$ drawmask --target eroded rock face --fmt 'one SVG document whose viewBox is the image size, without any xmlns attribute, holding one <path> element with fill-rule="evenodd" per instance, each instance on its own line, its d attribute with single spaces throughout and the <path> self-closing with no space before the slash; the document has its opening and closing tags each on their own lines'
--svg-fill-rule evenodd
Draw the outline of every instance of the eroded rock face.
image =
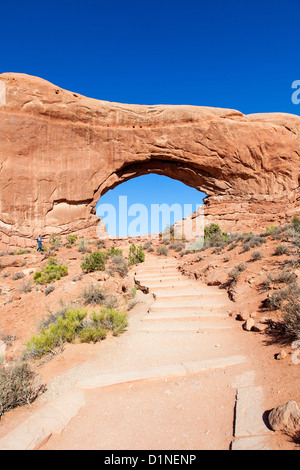
<svg viewBox="0 0 300 470">
<path fill-rule="evenodd" d="M 209 222 L 225 223 L 223 230 L 246 228 L 254 223 L 265 226 L 279 219 L 283 220 L 298 212 L 300 168 L 300 117 L 286 114 L 259 114 L 246 116 L 235 110 L 188 106 L 146 106 L 112 103 L 91 99 L 60 88 L 44 80 L 22 74 L 0 74 L 0 236 L 3 243 L 30 245 L 38 234 L 80 232 L 92 227 L 95 234 L 95 225 L 99 220 L 95 215 L 95 206 L 102 194 L 130 178 L 154 172 L 175 178 L 212 196 L 206 202 L 206 215 Z"/>
</svg>

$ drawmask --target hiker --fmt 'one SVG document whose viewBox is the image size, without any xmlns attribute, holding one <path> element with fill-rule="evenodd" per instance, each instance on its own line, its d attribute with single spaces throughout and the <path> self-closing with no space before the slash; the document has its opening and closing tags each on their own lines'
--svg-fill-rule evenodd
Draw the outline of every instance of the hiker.
<svg viewBox="0 0 300 470">
<path fill-rule="evenodd" d="M 37 250 L 38 252 L 42 252 L 43 251 L 42 248 L 42 238 L 40 234 L 37 239 L 38 246 Z"/>
</svg>

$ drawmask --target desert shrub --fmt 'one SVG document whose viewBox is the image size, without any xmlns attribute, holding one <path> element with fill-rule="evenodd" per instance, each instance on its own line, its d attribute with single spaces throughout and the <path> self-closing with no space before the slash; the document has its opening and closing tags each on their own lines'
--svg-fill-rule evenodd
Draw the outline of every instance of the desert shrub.
<svg viewBox="0 0 300 470">
<path fill-rule="evenodd" d="M 24 281 L 19 288 L 19 292 L 22 293 L 30 293 L 32 290 L 32 286 L 31 281 Z"/>
<path fill-rule="evenodd" d="M 300 287 L 295 281 L 283 289 L 279 289 L 273 292 L 269 297 L 270 307 L 276 310 L 281 308 L 282 314 L 282 320 L 283 333 L 289 340 L 294 339 L 300 339 Z"/>
<path fill-rule="evenodd" d="M 237 282 L 240 276 L 241 272 L 245 271 L 247 268 L 247 264 L 245 263 L 241 263 L 237 265 L 229 272 L 228 277 L 228 279 L 230 284 L 233 284 Z"/>
<path fill-rule="evenodd" d="M 42 393 L 46 390 L 45 385 L 37 385 L 36 376 L 27 362 L 19 362 L 7 368 L 0 368 L 0 418 L 6 412 L 23 405 L 30 404 Z"/>
<path fill-rule="evenodd" d="M 300 231 L 300 218 L 296 216 L 295 215 L 292 219 L 291 223 L 293 228 L 298 232 Z"/>
<path fill-rule="evenodd" d="M 266 229 L 266 233 L 269 234 L 274 233 L 272 232 L 277 231 L 278 227 L 274 225 L 269 225 L 271 226 L 267 226 Z"/>
<path fill-rule="evenodd" d="M 289 253 L 289 249 L 287 245 L 281 244 L 279 245 L 277 245 L 274 250 L 274 255 L 279 256 L 284 254 L 288 254 Z"/>
<path fill-rule="evenodd" d="M 113 335 L 115 336 L 121 333 L 125 330 L 128 325 L 128 314 L 113 308 L 102 308 L 100 313 L 92 312 L 91 319 L 96 327 L 101 327 L 112 331 Z"/>
<path fill-rule="evenodd" d="M 66 246 L 69 247 L 73 246 L 77 240 L 78 236 L 75 234 L 71 234 L 67 236 L 67 242 Z"/>
<path fill-rule="evenodd" d="M 85 243 L 85 241 L 83 237 L 80 241 L 80 243 L 78 248 L 78 252 L 85 253 L 89 250 L 88 249 Z"/>
<path fill-rule="evenodd" d="M 157 251 L 158 255 L 167 256 L 168 252 L 168 248 L 165 246 L 160 245 L 157 247 Z"/>
<path fill-rule="evenodd" d="M 133 309 L 139 302 L 137 299 L 133 299 L 127 302 L 127 310 L 129 311 Z"/>
<path fill-rule="evenodd" d="M 182 254 L 194 253 L 202 251 L 204 248 L 204 239 L 203 237 L 199 237 L 194 241 L 187 245 L 186 250 L 181 250 L 185 253 Z M 182 256 L 181 254 L 182 252 L 179 254 Z"/>
<path fill-rule="evenodd" d="M 145 254 L 143 250 L 142 246 L 136 247 L 136 246 L 133 242 L 130 246 L 129 253 L 129 265 L 136 264 L 140 264 L 138 263 L 144 262 L 145 258 Z"/>
<path fill-rule="evenodd" d="M 237 242 L 233 242 L 229 245 L 228 250 L 229 251 L 230 251 L 234 249 L 238 246 L 238 243 Z"/>
<path fill-rule="evenodd" d="M 297 276 L 294 272 L 287 270 L 283 270 L 273 275 L 272 278 L 273 282 L 278 283 L 282 283 L 289 284 L 295 282 L 297 278 Z"/>
<path fill-rule="evenodd" d="M 204 244 L 203 249 L 209 248 L 212 247 L 223 247 L 227 244 L 228 240 L 228 235 L 226 232 L 222 232 L 218 224 L 212 223 L 212 224 L 204 229 Z"/>
<path fill-rule="evenodd" d="M 152 248 L 153 249 L 152 241 L 150 240 L 149 240 L 143 245 L 143 249 L 147 251 L 152 250 L 153 252 Z"/>
<path fill-rule="evenodd" d="M 33 357 L 37 357 L 39 358 L 50 353 L 54 353 L 54 350 L 65 342 L 73 342 L 83 328 L 83 321 L 87 314 L 87 310 L 71 309 L 66 312 L 64 316 L 58 316 L 55 322 L 51 323 L 47 328 L 41 328 L 40 334 L 33 336 L 26 344 L 25 356 Z"/>
<path fill-rule="evenodd" d="M 251 259 L 254 261 L 261 260 L 264 256 L 262 252 L 258 250 L 254 250 L 251 254 Z"/>
<path fill-rule="evenodd" d="M 254 234 L 246 236 L 245 235 L 243 242 L 243 247 L 242 251 L 244 252 L 248 251 L 252 248 L 258 247 L 265 243 L 266 243 L 266 239 L 263 236 L 259 235 L 252 235 Z"/>
<path fill-rule="evenodd" d="M 175 250 L 176 252 L 180 252 L 185 249 L 186 243 L 182 241 L 172 241 L 174 242 L 170 243 L 169 248 Z"/>
<path fill-rule="evenodd" d="M 104 304 L 106 300 L 108 295 L 106 291 L 100 286 L 96 284 L 89 284 L 88 286 L 83 289 L 82 296 L 84 305 L 99 305 Z"/>
<path fill-rule="evenodd" d="M 84 305 L 90 305 L 94 306 L 99 305 L 103 305 L 107 307 L 116 307 L 118 302 L 117 297 L 109 295 L 109 293 L 104 289 L 96 284 L 91 284 L 84 288 L 82 294 L 83 301 Z"/>
<path fill-rule="evenodd" d="M 235 268 L 240 272 L 242 272 L 246 270 L 247 268 L 247 263 L 241 263 L 235 266 Z"/>
<path fill-rule="evenodd" d="M 61 236 L 57 236 L 53 235 L 51 237 L 50 235 L 49 241 L 50 245 L 54 250 L 58 250 L 58 249 L 62 244 L 61 240 Z"/>
<path fill-rule="evenodd" d="M 106 338 L 107 334 L 107 330 L 104 328 L 92 326 L 87 326 L 81 330 L 79 334 L 79 336 L 80 342 L 84 343 L 97 342 L 102 340 Z"/>
<path fill-rule="evenodd" d="M 228 277 L 228 282 L 231 284 L 233 284 L 237 282 L 240 276 L 240 271 L 238 269 L 234 268 L 229 272 Z"/>
<path fill-rule="evenodd" d="M 46 267 L 41 271 L 36 271 L 34 275 L 34 282 L 38 284 L 46 284 L 51 283 L 60 279 L 68 274 L 68 268 L 66 265 L 62 265 L 57 263 L 56 259 L 52 257 L 48 259 L 48 263 Z"/>
<path fill-rule="evenodd" d="M 290 298 L 283 308 L 283 322 L 285 334 L 292 339 L 300 339 L 300 298 Z"/>
<path fill-rule="evenodd" d="M 98 249 L 100 248 L 104 248 L 106 247 L 106 243 L 105 240 L 101 239 L 97 240 L 96 244 Z"/>
<path fill-rule="evenodd" d="M 124 255 L 113 255 L 111 259 L 111 263 L 110 270 L 112 273 L 116 273 L 115 272 L 119 273 L 121 277 L 125 277 L 128 272 L 128 265 L 127 260 L 122 256 Z"/>
<path fill-rule="evenodd" d="M 122 249 L 118 248 L 116 248 L 113 246 L 108 250 L 106 250 L 106 253 L 107 257 L 116 256 L 122 256 Z"/>
<path fill-rule="evenodd" d="M 104 271 L 105 269 L 105 265 L 107 258 L 106 252 L 101 252 L 97 250 L 90 254 L 85 257 L 81 265 L 82 270 L 85 272 Z"/>
<path fill-rule="evenodd" d="M 12 280 L 17 280 L 21 279 L 25 276 L 23 272 L 16 272 L 18 273 L 14 273 L 12 276 Z"/>
<path fill-rule="evenodd" d="M 295 282 L 293 282 L 284 288 L 276 290 L 269 296 L 269 301 L 271 309 L 275 310 L 280 309 L 284 310 L 284 308 L 285 304 L 291 300 L 296 301 L 300 300 L 300 286 Z"/>
<path fill-rule="evenodd" d="M 46 296 L 53 292 L 55 290 L 55 286 L 53 285 L 46 287 L 44 291 L 44 295 Z"/>
</svg>

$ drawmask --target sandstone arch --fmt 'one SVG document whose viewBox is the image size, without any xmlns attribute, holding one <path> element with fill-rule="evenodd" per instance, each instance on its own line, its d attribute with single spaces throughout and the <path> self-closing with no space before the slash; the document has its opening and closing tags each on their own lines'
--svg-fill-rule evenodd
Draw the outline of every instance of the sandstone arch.
<svg viewBox="0 0 300 470">
<path fill-rule="evenodd" d="M 175 178 L 208 194 L 206 213 L 208 220 L 215 219 L 222 222 L 225 228 L 253 227 L 253 223 L 266 225 L 275 220 L 287 218 L 298 211 L 300 164 L 300 117 L 281 113 L 245 115 L 235 110 L 190 106 L 148 106 L 119 104 L 91 99 L 62 89 L 42 79 L 22 74 L 0 74 L 0 234 L 2 243 L 30 245 L 39 230 L 46 234 L 86 230 L 98 221 L 94 208 L 101 194 L 127 179 L 151 172 L 163 174 Z"/>
</svg>

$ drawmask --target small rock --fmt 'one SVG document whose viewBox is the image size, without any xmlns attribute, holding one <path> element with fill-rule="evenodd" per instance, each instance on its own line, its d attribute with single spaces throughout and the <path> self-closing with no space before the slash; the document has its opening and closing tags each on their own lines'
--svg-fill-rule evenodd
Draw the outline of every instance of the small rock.
<svg viewBox="0 0 300 470">
<path fill-rule="evenodd" d="M 285 404 L 273 409 L 270 413 L 268 418 L 271 428 L 275 431 L 283 431 L 289 433 L 294 433 L 300 430 L 300 411 L 296 402 L 294 401 L 290 401 Z"/>
<path fill-rule="evenodd" d="M 14 295 L 13 298 L 14 301 L 19 300 L 21 300 L 21 296 L 19 295 Z"/>
<path fill-rule="evenodd" d="M 287 352 L 283 349 L 276 355 L 276 359 L 279 360 L 281 360 L 285 358 L 287 356 Z"/>
<path fill-rule="evenodd" d="M 254 318 L 248 318 L 248 319 L 244 324 L 243 326 L 244 330 L 249 331 L 251 331 L 255 323 L 256 322 L 252 319 Z"/>
<path fill-rule="evenodd" d="M 246 322 L 249 318 L 249 314 L 244 312 L 239 312 L 239 313 L 236 318 L 237 320 Z"/>
<path fill-rule="evenodd" d="M 260 333 L 265 331 L 268 327 L 268 325 L 266 324 L 260 323 L 258 322 L 253 325 L 253 331 L 257 332 L 261 332 Z"/>
</svg>

